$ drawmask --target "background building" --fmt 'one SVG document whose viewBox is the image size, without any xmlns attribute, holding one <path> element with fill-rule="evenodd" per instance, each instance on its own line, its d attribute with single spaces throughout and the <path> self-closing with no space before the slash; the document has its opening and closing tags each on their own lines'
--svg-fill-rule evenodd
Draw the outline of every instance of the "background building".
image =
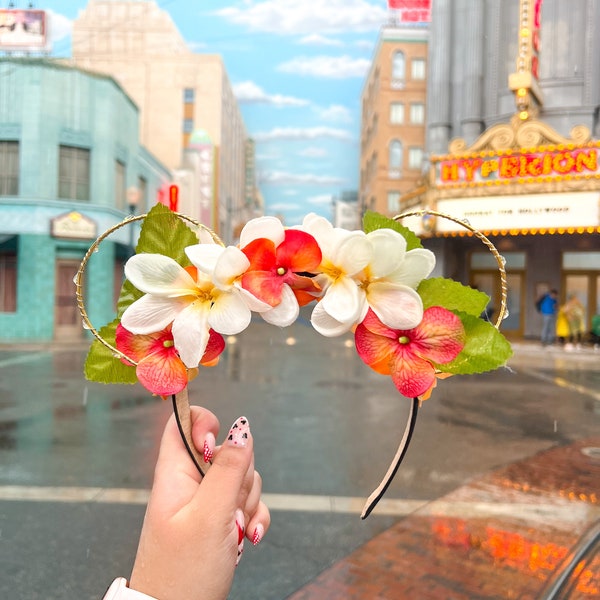
<svg viewBox="0 0 600 600">
<path fill-rule="evenodd" d="M 341 192 L 339 196 L 332 197 L 333 219 L 333 226 L 349 230 L 353 230 L 362 229 L 362 224 L 361 220 L 362 214 L 359 209 L 358 194 L 357 190 L 346 190 Z"/>
<path fill-rule="evenodd" d="M 226 242 L 230 242 L 245 217 L 247 176 L 246 171 L 246 131 L 221 56 L 191 53 L 167 12 L 159 8 L 154 0 L 122 1 L 91 0 L 75 21 L 73 31 L 73 60 L 76 65 L 115 77 L 140 108 L 140 126 L 141 140 L 169 169 L 179 170 L 191 167 L 183 157 L 193 133 L 200 130 L 214 148 L 214 196 L 211 200 L 210 222 L 204 223 L 219 233 Z M 203 198 L 199 188 L 183 186 L 179 210 L 195 218 L 200 217 Z M 191 178 L 200 182 L 200 173 Z"/>
<path fill-rule="evenodd" d="M 41 59 L 0 58 L 0 340 L 5 341 L 45 341 L 83 335 L 81 319 L 75 304 L 73 278 L 91 242 L 101 233 L 120 222 L 138 206 L 146 211 L 155 201 L 157 191 L 170 177 L 170 172 L 139 143 L 138 108 L 113 79 Z M 134 226 L 118 230 L 107 239 L 90 261 L 85 280 L 88 313 L 93 323 L 99 326 L 113 319 L 116 295 L 122 280 L 122 264 L 131 254 L 136 231 Z"/>
<path fill-rule="evenodd" d="M 600 184 L 598 129 L 600 102 L 600 65 L 596 58 L 600 49 L 600 4 L 594 0 L 569 3 L 556 0 L 437 0 L 432 7 L 427 106 L 427 149 L 431 167 L 426 185 L 403 197 L 402 208 L 429 207 L 468 221 L 487 235 L 505 257 L 509 284 L 508 315 L 502 330 L 515 336 L 537 337 L 542 322 L 533 305 L 537 295 L 550 288 L 558 288 L 561 301 L 574 292 L 584 304 L 588 329 L 593 313 L 600 313 Z M 479 287 L 491 295 L 493 308 L 500 305 L 499 275 L 492 255 L 461 226 L 442 218 L 412 220 L 413 226 L 431 238 L 426 243 L 436 252 L 442 273 Z"/>
<path fill-rule="evenodd" d="M 420 24 L 399 22 L 385 27 L 381 30 L 374 54 L 373 61 L 364 85 L 361 100 L 362 104 L 359 199 L 362 211 L 369 209 L 391 216 L 398 215 L 400 207 L 400 198 L 415 187 L 422 174 L 425 140 L 425 129 L 427 50 L 429 34 L 427 24 Z"/>
</svg>

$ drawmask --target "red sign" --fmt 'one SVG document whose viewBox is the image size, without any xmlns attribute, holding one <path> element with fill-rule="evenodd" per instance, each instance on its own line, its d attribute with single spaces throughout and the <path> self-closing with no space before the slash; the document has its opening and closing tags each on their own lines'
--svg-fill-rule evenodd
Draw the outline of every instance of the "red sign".
<svg viewBox="0 0 600 600">
<path fill-rule="evenodd" d="M 178 208 L 179 194 L 179 189 L 177 185 L 172 184 L 169 188 L 169 207 L 173 212 L 177 212 Z"/>
<path fill-rule="evenodd" d="M 400 22 L 429 22 L 431 19 L 431 0 L 388 0 L 388 8 L 400 11 Z"/>
</svg>

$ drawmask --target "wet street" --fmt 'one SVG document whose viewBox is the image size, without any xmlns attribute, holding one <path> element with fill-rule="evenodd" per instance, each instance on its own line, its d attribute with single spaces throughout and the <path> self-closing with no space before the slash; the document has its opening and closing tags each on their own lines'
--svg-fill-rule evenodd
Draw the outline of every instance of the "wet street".
<svg viewBox="0 0 600 600">
<path fill-rule="evenodd" d="M 440 382 L 431 399 L 423 403 L 410 449 L 383 502 L 365 522 L 359 518 L 363 502 L 384 475 L 402 434 L 409 406 L 388 379 L 373 372 L 357 358 L 351 336 L 329 339 L 319 336 L 303 318 L 284 331 L 258 321 L 230 342 L 218 366 L 203 370 L 190 387 L 191 402 L 209 407 L 219 418 L 224 432 L 241 413 L 249 418 L 255 440 L 256 465 L 263 477 L 266 500 L 272 511 L 272 527 L 260 546 L 246 550 L 230 598 L 234 600 L 283 600 L 299 590 L 328 567 L 400 521 L 404 516 L 475 478 L 548 449 L 598 435 L 600 428 L 600 350 L 568 353 L 559 349 L 543 350 L 535 343 L 518 343 L 507 369 L 484 375 L 455 377 Z M 140 386 L 108 386 L 87 382 L 82 374 L 87 344 L 0 348 L 0 598 L 29 600 L 98 599 L 115 576 L 129 574 L 162 428 L 171 411 L 170 403 L 152 397 Z"/>
</svg>

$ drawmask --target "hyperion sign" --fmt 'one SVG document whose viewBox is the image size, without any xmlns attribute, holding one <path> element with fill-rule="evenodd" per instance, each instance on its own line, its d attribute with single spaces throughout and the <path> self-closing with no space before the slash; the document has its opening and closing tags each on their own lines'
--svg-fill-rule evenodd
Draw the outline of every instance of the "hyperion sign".
<svg viewBox="0 0 600 600">
<path fill-rule="evenodd" d="M 50 49 L 47 46 L 47 16 L 45 11 L 37 10 L 0 9 L 0 51 L 20 50 L 19 51 Z"/>
</svg>

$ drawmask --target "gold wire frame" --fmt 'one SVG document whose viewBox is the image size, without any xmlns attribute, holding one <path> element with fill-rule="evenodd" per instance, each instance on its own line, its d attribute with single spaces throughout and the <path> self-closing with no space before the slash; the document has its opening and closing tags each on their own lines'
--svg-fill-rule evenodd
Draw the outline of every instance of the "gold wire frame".
<svg viewBox="0 0 600 600">
<path fill-rule="evenodd" d="M 111 351 L 116 358 L 122 358 L 137 367 L 137 362 L 126 355 L 113 346 L 102 337 L 93 325 L 90 320 L 85 307 L 85 303 L 83 277 L 90 257 L 97 251 L 100 243 L 117 230 L 138 221 L 145 219 L 149 215 L 144 214 L 135 216 L 129 216 L 120 222 L 108 229 L 97 238 L 90 246 L 83 258 L 74 279 L 76 290 L 76 300 L 84 329 L 89 330 L 99 342 Z M 174 212 L 165 214 L 171 216 L 175 216 L 210 234 L 214 242 L 224 247 L 223 242 L 215 232 L 203 224 L 183 214 Z"/>
<path fill-rule="evenodd" d="M 497 318 L 494 325 L 498 330 L 507 313 L 507 300 L 508 290 L 505 266 L 505 259 L 498 251 L 492 242 L 481 232 L 472 226 L 468 221 L 459 219 L 450 215 L 430 209 L 419 209 L 414 211 L 402 213 L 393 217 L 394 220 L 399 221 L 404 218 L 415 216 L 421 216 L 429 215 L 446 219 L 451 221 L 465 228 L 475 235 L 489 250 L 495 258 L 499 272 L 500 277 L 501 297 L 501 304 Z"/>
</svg>

